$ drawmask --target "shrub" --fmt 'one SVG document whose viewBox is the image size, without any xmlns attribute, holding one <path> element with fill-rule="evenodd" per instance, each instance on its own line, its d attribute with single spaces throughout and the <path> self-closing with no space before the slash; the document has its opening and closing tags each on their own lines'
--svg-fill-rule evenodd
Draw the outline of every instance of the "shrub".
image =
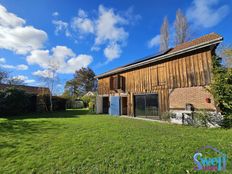
<svg viewBox="0 0 232 174">
<path fill-rule="evenodd" d="M 210 127 L 211 126 L 222 126 L 223 121 L 223 117 L 220 115 L 219 114 L 205 111 L 198 111 L 193 113 L 193 125 L 196 126 Z"/>
<path fill-rule="evenodd" d="M 8 116 L 13 115 L 11 116 L 24 113 L 35 112 L 36 110 L 36 96 L 34 95 L 28 94 L 21 90 L 20 90 L 13 88 L 7 88 L 3 90 L 0 90 L 0 114 L 1 116 L 6 115 Z"/>
<path fill-rule="evenodd" d="M 38 95 L 37 106 L 37 112 L 45 112 L 49 111 L 50 106 L 50 102 L 49 95 L 40 95 L 39 97 Z M 53 105 L 53 111 L 57 111 L 64 110 L 66 109 L 66 105 L 67 99 L 66 99 L 62 97 L 54 96 L 52 97 Z"/>
<path fill-rule="evenodd" d="M 90 105 L 90 101 L 93 105 L 96 101 L 96 96 L 83 96 L 81 99 L 83 100 L 85 107 L 89 107 Z"/>
<path fill-rule="evenodd" d="M 71 99 L 67 100 L 66 104 L 66 108 L 69 109 L 79 109 L 84 108 L 84 102 L 81 100 L 69 100 Z"/>
<path fill-rule="evenodd" d="M 224 116 L 225 120 L 223 122 L 222 127 L 229 128 L 231 128 L 232 126 L 232 80 L 232 69 L 230 68 L 224 67 L 221 62 L 221 58 L 215 56 L 213 59 L 213 68 L 212 66 L 213 77 L 212 82 L 210 86 L 210 91 L 213 95 L 216 102 L 221 111 Z"/>
<path fill-rule="evenodd" d="M 171 118 L 175 117 L 175 114 L 171 112 L 165 112 L 161 114 L 161 120 L 168 121 L 170 121 Z"/>
<path fill-rule="evenodd" d="M 52 97 L 53 105 L 53 110 L 56 111 L 65 110 L 66 108 L 66 103 L 67 99 L 61 97 L 55 96 Z"/>
<path fill-rule="evenodd" d="M 227 129 L 232 127 L 232 115 L 225 115 L 223 120 L 221 126 Z"/>
<path fill-rule="evenodd" d="M 90 112 L 94 112 L 95 110 L 95 103 L 93 102 L 89 102 L 89 106 L 88 107 Z"/>
</svg>

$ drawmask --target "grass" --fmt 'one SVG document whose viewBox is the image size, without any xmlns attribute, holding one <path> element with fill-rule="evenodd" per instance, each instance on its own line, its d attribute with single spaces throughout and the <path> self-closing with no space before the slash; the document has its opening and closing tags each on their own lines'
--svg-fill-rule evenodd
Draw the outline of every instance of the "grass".
<svg viewBox="0 0 232 174">
<path fill-rule="evenodd" d="M 71 110 L 64 112 L 60 112 L 49 114 L 40 114 L 28 115 L 20 118 L 0 119 L 0 173 L 94 173 L 167 173 L 194 173 L 193 169 L 195 165 L 193 162 L 193 156 L 196 150 L 201 147 L 207 145 L 213 146 L 226 153 L 228 157 L 226 173 L 232 173 L 232 130 L 196 128 L 178 125 L 165 124 L 103 115 L 86 115 L 88 110 Z"/>
</svg>

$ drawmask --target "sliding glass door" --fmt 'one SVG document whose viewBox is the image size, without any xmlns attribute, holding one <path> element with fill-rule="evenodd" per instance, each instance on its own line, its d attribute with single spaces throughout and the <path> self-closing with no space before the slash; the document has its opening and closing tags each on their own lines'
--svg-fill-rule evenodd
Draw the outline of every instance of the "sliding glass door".
<svg viewBox="0 0 232 174">
<path fill-rule="evenodd" d="M 158 116 L 158 94 L 143 94 L 141 95 L 135 95 L 134 99 L 135 107 L 135 116 L 140 117 L 145 117 Z"/>
</svg>

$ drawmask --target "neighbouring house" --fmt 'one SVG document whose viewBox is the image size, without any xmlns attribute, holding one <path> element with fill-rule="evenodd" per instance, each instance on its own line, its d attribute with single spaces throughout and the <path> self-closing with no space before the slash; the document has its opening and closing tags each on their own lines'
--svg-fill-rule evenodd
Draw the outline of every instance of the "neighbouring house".
<svg viewBox="0 0 232 174">
<path fill-rule="evenodd" d="M 84 108 L 84 102 L 80 99 L 71 99 L 67 101 L 66 106 L 67 109 L 79 109 Z"/>
<path fill-rule="evenodd" d="M 82 96 L 84 97 L 91 96 L 95 96 L 94 92 L 90 91 L 88 92 L 84 95 Z"/>
<path fill-rule="evenodd" d="M 97 113 L 102 113 L 114 115 L 125 115 L 139 117 L 139 116 L 146 117 L 158 116 L 165 112 L 178 110 L 179 111 L 189 108 L 197 110 L 201 110 L 216 111 L 216 109 L 213 97 L 206 89 L 210 83 L 212 78 L 211 68 L 212 62 L 212 58 L 218 45 L 223 41 L 223 37 L 214 32 L 191 41 L 181 44 L 162 53 L 157 54 L 140 59 L 128 64 L 96 76 L 98 82 Z"/>
<path fill-rule="evenodd" d="M 47 97 L 45 101 L 44 95 L 45 96 L 50 96 L 50 92 L 49 88 L 43 87 L 28 86 L 24 85 L 16 85 L 0 84 L 0 90 L 3 90 L 7 88 L 16 88 L 16 89 L 24 91 L 29 94 L 32 94 L 34 99 L 33 98 L 33 103 L 35 103 L 34 110 L 35 111 L 40 112 L 47 111 L 48 109 L 48 97 Z"/>
<path fill-rule="evenodd" d="M 12 85 L 4 84 L 0 84 L 0 90 L 3 89 L 11 87 L 21 90 L 25 91 L 27 93 L 37 95 L 49 95 L 50 93 L 50 92 L 49 88 L 43 87 L 28 86 L 24 85 Z"/>
</svg>

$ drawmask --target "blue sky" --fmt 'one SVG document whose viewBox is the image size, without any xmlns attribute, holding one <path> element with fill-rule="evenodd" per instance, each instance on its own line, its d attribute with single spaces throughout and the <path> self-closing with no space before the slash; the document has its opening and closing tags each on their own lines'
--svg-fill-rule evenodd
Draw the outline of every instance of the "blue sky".
<svg viewBox="0 0 232 174">
<path fill-rule="evenodd" d="M 168 17 L 170 27 L 171 43 L 173 43 L 173 25 L 175 18 L 175 12 L 179 7 L 186 15 L 192 29 L 192 39 L 211 32 L 216 32 L 222 35 L 225 39 L 224 44 L 232 44 L 232 36 L 231 32 L 232 28 L 232 1 L 228 0 L 176 0 L 150 1 L 146 0 L 140 1 L 137 0 L 133 1 L 126 0 L 122 1 L 108 0 L 99 1 L 75 0 L 48 0 L 33 1 L 29 0 L 0 0 L 0 68 L 9 71 L 12 77 L 18 77 L 24 80 L 29 85 L 42 85 L 39 79 L 40 76 L 49 76 L 48 67 L 51 63 L 57 65 L 59 80 L 59 87 L 62 92 L 65 81 L 71 79 L 75 70 L 89 65 L 97 74 L 99 74 L 142 57 L 156 53 L 159 49 L 159 36 L 160 26 L 164 16 Z"/>
</svg>

